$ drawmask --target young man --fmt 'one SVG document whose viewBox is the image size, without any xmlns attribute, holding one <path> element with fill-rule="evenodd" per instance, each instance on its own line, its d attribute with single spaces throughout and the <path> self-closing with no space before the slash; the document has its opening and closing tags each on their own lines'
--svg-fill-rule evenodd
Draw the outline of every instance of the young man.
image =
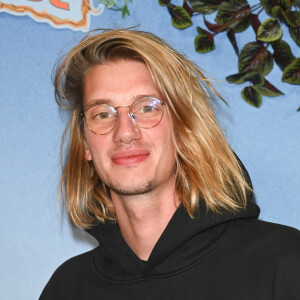
<svg viewBox="0 0 300 300">
<path fill-rule="evenodd" d="M 210 104 L 209 92 L 217 94 L 197 66 L 171 48 L 160 39 L 148 33 L 128 30 L 115 30 L 89 35 L 70 51 L 58 68 L 55 79 L 56 99 L 61 107 L 71 110 L 70 133 L 70 145 L 60 187 L 64 189 L 70 219 L 77 226 L 84 228 L 98 240 L 99 245 L 96 249 L 68 260 L 57 269 L 43 291 L 40 299 L 254 299 L 300 299 L 300 232 L 294 229 L 257 220 L 259 209 L 254 203 L 250 180 L 246 171 L 227 143 L 216 122 Z"/>
</svg>

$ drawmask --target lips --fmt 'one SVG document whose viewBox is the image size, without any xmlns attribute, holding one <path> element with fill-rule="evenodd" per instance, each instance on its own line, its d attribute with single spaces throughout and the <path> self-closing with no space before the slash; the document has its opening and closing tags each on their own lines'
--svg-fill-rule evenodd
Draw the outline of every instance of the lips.
<svg viewBox="0 0 300 300">
<path fill-rule="evenodd" d="M 129 150 L 124 150 L 113 154 L 111 158 L 114 164 L 121 166 L 127 166 L 134 165 L 140 163 L 145 160 L 149 156 L 150 152 L 148 150 L 136 149 L 133 149 Z"/>
</svg>

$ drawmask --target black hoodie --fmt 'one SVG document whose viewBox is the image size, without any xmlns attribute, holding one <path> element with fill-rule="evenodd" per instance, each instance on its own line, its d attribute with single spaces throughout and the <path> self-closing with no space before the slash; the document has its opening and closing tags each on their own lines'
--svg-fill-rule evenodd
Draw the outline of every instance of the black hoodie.
<svg viewBox="0 0 300 300">
<path fill-rule="evenodd" d="M 139 299 L 144 300 L 153 299 L 157 300 L 162 299 L 221 299 L 236 300 L 251 299 L 260 300 L 274 299 L 295 300 L 300 299 L 300 232 L 296 229 L 257 220 L 259 213 L 259 207 L 249 200 L 247 209 L 234 214 L 227 212 L 220 215 L 206 212 L 204 207 L 200 206 L 195 218 L 191 218 L 182 205 L 178 208 L 154 248 L 147 262 L 141 260 L 136 256 L 123 239 L 117 224 L 110 222 L 99 225 L 88 231 L 92 235 L 98 240 L 99 246 L 93 250 L 68 260 L 57 269 L 43 291 L 40 300 L 95 299 Z"/>
</svg>

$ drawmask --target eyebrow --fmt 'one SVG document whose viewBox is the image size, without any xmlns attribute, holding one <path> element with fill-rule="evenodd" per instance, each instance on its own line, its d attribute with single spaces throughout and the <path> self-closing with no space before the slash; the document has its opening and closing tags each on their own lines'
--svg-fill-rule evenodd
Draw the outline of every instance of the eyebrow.
<svg viewBox="0 0 300 300">
<path fill-rule="evenodd" d="M 103 99 L 99 99 L 91 100 L 87 106 L 85 107 L 85 111 L 86 111 L 91 107 L 98 105 L 104 104 L 108 105 L 113 106 L 112 103 L 113 102 L 112 99 L 108 98 L 101 98 Z M 159 94 L 138 94 L 133 97 L 132 100 L 131 104 L 138 99 L 145 98 L 145 97 L 149 97 L 156 98 L 160 100 L 161 96 L 160 98 Z"/>
<path fill-rule="evenodd" d="M 97 105 L 105 104 L 110 105 L 112 105 L 112 101 L 110 99 L 102 98 L 104 99 L 99 99 L 91 100 L 89 104 L 86 106 L 85 110 L 86 110 L 91 107 Z"/>
</svg>

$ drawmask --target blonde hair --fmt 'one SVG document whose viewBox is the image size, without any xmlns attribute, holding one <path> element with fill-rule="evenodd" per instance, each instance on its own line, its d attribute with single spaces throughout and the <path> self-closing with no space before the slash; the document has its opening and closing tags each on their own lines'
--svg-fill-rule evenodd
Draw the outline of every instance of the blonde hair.
<svg viewBox="0 0 300 300">
<path fill-rule="evenodd" d="M 115 220 L 115 215 L 108 188 L 100 179 L 92 163 L 84 159 L 84 139 L 81 114 L 83 110 L 82 104 L 85 76 L 91 67 L 122 59 L 142 61 L 147 66 L 157 90 L 167 104 L 172 126 L 172 136 L 176 151 L 176 189 L 183 205 L 192 218 L 200 201 L 204 201 L 208 210 L 219 213 L 224 210 L 236 211 L 246 206 L 246 193 L 250 188 L 245 179 L 239 162 L 226 140 L 217 124 L 211 105 L 210 92 L 220 97 L 198 66 L 173 49 L 162 40 L 150 33 L 135 30 L 122 29 L 118 30 L 109 30 L 89 34 L 67 54 L 57 67 L 54 80 L 56 100 L 61 107 L 72 112 L 62 143 L 63 147 L 67 132 L 70 132 L 70 141 L 59 187 L 59 198 L 63 193 L 71 221 L 77 226 L 87 228 L 100 221 Z"/>
</svg>

